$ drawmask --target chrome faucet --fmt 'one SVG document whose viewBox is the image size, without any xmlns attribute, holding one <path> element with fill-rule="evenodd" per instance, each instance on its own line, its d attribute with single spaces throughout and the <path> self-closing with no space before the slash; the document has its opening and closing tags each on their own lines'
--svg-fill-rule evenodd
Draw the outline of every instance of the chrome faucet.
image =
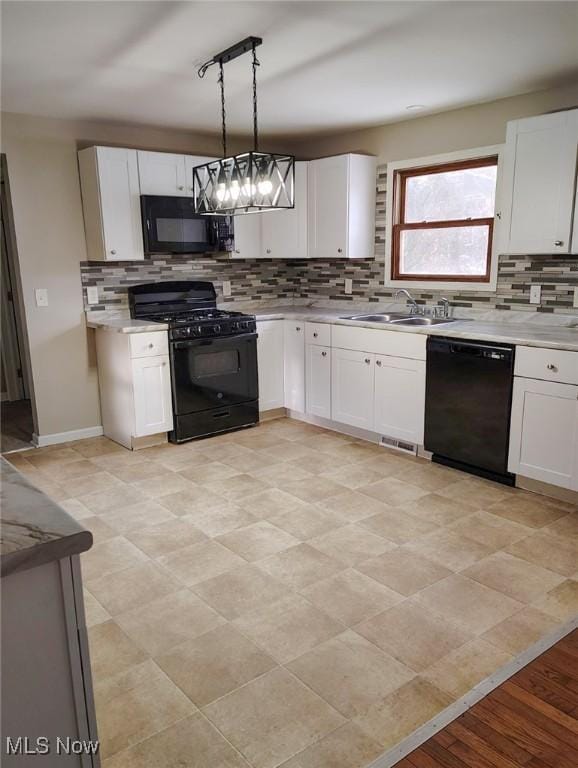
<svg viewBox="0 0 578 768">
<path fill-rule="evenodd" d="M 408 290 L 404 289 L 398 289 L 394 294 L 394 298 L 397 299 L 401 295 L 405 295 L 407 299 L 407 303 L 411 305 L 410 314 L 420 314 L 421 312 L 420 307 L 416 301 L 411 295 Z"/>
<path fill-rule="evenodd" d="M 444 297 L 440 297 L 442 298 L 438 301 L 438 305 L 434 309 L 434 314 L 439 317 L 440 316 L 444 318 L 448 318 L 450 313 L 449 311 L 450 303 L 448 299 Z"/>
</svg>

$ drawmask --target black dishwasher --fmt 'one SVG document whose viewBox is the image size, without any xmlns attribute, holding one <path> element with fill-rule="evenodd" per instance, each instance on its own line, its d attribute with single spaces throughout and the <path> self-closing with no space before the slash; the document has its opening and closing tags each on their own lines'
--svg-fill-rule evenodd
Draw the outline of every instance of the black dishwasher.
<svg viewBox="0 0 578 768">
<path fill-rule="evenodd" d="M 459 341 L 445 337 L 429 337 L 427 343 L 425 429 L 424 447 L 432 452 L 434 461 L 512 486 L 516 477 L 507 471 L 514 360 L 514 348 L 508 345 L 471 341 Z"/>
</svg>

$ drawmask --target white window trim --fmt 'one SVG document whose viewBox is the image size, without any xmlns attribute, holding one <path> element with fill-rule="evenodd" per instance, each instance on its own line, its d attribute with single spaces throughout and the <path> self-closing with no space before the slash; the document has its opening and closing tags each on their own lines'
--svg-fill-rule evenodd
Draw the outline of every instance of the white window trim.
<svg viewBox="0 0 578 768">
<path fill-rule="evenodd" d="M 495 292 L 497 285 L 498 264 L 500 237 L 500 217 L 496 215 L 494 220 L 491 254 L 490 282 L 413 280 L 395 280 L 391 278 L 392 258 L 392 247 L 394 184 L 394 176 L 396 171 L 423 166 L 427 166 L 492 156 L 498 156 L 496 195 L 496 214 L 500 211 L 501 202 L 503 154 L 505 144 L 489 146 L 402 161 L 391 161 L 387 165 L 385 256 L 385 268 L 384 283 L 386 287 L 412 289 L 419 292 L 440 290 L 449 291 L 474 291 Z"/>
</svg>

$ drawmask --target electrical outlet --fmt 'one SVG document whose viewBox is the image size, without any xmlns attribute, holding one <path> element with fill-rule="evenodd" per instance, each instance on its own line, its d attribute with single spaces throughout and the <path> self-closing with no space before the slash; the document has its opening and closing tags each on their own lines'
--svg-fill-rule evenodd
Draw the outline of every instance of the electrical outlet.
<svg viewBox="0 0 578 768">
<path fill-rule="evenodd" d="M 231 295 L 231 282 L 228 280 L 224 281 L 223 280 L 222 286 L 223 296 L 226 297 L 230 297 Z"/>
<path fill-rule="evenodd" d="M 98 286 L 87 286 L 87 301 L 89 305 L 93 305 L 98 304 L 99 300 L 98 291 Z"/>
<path fill-rule="evenodd" d="M 541 285 L 532 285 L 530 289 L 530 304 L 541 304 Z"/>
<path fill-rule="evenodd" d="M 574 308 L 578 308 L 578 287 L 577 285 L 574 289 L 574 293 L 573 306 Z"/>
<path fill-rule="evenodd" d="M 36 288 L 35 291 L 35 298 L 37 307 L 48 307 L 48 294 L 47 289 L 43 288 Z"/>
<path fill-rule="evenodd" d="M 350 295 L 352 294 L 353 290 L 353 286 L 352 279 L 350 278 L 346 278 L 345 281 L 344 286 L 344 290 L 345 294 Z"/>
</svg>

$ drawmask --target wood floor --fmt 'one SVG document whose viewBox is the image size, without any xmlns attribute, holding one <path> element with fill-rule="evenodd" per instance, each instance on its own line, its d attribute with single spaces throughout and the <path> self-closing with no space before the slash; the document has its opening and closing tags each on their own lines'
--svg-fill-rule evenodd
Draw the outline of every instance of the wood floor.
<svg viewBox="0 0 578 768">
<path fill-rule="evenodd" d="M 535 768 L 577 768 L 578 762 L 578 629 L 547 651 L 397 764 L 396 768 Z"/>
</svg>

